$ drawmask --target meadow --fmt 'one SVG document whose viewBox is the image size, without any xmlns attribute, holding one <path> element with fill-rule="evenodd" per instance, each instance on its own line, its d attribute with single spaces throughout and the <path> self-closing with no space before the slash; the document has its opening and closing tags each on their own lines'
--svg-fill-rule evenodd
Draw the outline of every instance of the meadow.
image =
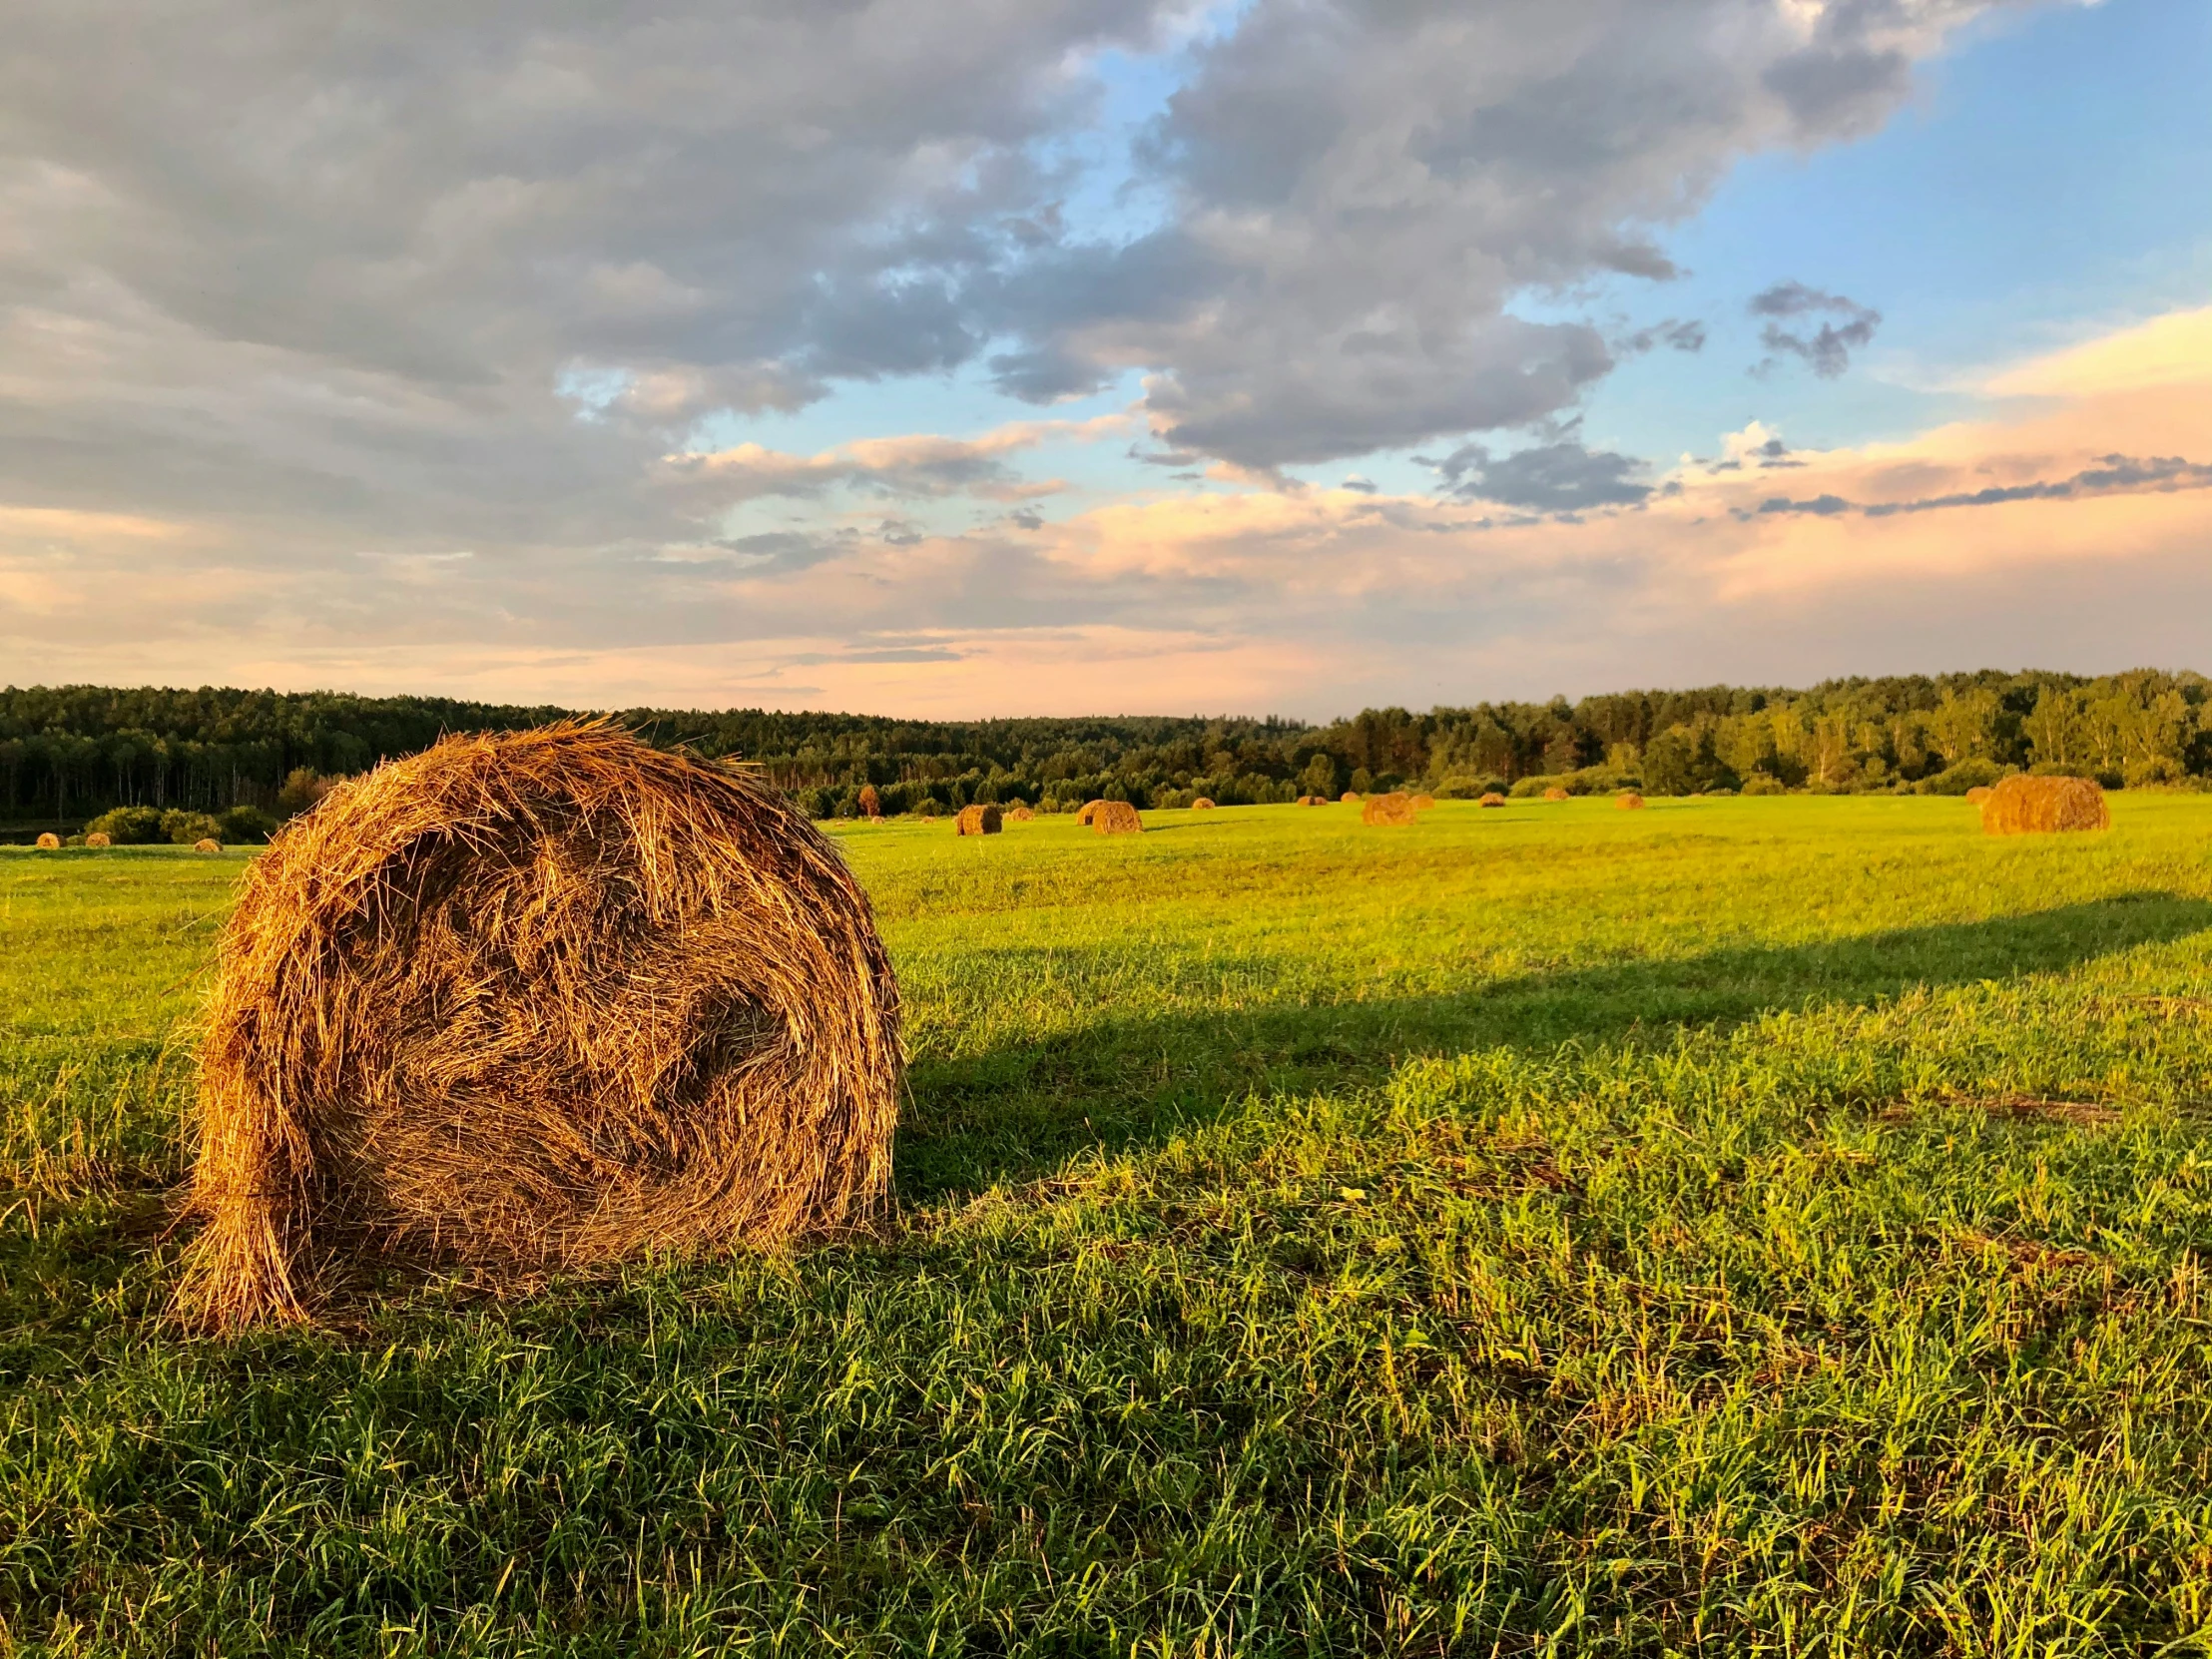
<svg viewBox="0 0 2212 1659">
<path fill-rule="evenodd" d="M 872 896 L 904 989 L 911 1066 L 893 1222 L 877 1237 L 776 1258 L 643 1266 L 502 1303 L 461 1280 L 394 1279 L 314 1326 L 219 1343 L 166 1324 L 196 1010 L 243 853 L 0 851 L 0 1654 L 796 1655 L 2181 1654 L 2212 1638 L 2212 798 L 2123 792 L 2107 834 L 1993 839 L 1954 798 L 1847 797 L 1444 805 L 1408 830 L 1364 829 L 1353 806 L 1149 813 L 1143 837 L 1103 839 L 1052 817 L 974 840 L 911 820 L 833 830 Z"/>
</svg>

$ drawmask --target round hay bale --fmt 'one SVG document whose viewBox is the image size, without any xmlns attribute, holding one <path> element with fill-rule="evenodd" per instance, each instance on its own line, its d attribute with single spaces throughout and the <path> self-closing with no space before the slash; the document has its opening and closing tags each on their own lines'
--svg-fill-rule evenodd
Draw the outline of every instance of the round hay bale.
<svg viewBox="0 0 2212 1659">
<path fill-rule="evenodd" d="M 1340 802 L 1344 804 L 1356 804 L 1362 801 L 1362 796 L 1356 792 L 1346 791 L 1340 796 Z"/>
<path fill-rule="evenodd" d="M 1004 816 L 1012 822 L 1030 822 L 1034 819 L 1035 815 L 1032 809 L 1025 806 L 1018 806 Z"/>
<path fill-rule="evenodd" d="M 1086 827 L 1092 825 L 1100 809 L 1107 805 L 1104 801 L 1093 799 L 1077 811 L 1076 820 L 1077 827 Z"/>
<path fill-rule="evenodd" d="M 240 902 L 224 933 L 202 1052 L 193 1208 L 204 1220 L 178 1300 L 188 1318 L 221 1328 L 301 1315 L 318 1266 L 371 1252 L 471 1268 L 494 1287 L 522 1289 L 547 1270 L 658 1253 L 695 1254 L 831 1232 L 867 1221 L 885 1200 L 900 1081 L 899 994 L 861 887 L 798 806 L 756 774 L 653 750 L 604 725 L 563 725 L 517 734 L 454 738 L 340 786 L 248 865 Z"/>
<path fill-rule="evenodd" d="M 53 832 L 49 831 L 40 833 L 36 841 L 36 846 L 41 849 L 58 849 L 62 844 L 59 836 Z"/>
<path fill-rule="evenodd" d="M 1555 786 L 1546 789 L 1543 793 L 1542 799 L 1546 802 L 1562 802 L 1570 799 L 1569 792 L 1562 788 Z"/>
<path fill-rule="evenodd" d="M 1993 834 L 2041 833 L 2104 830 L 2110 828 L 2110 814 L 2102 791 L 2094 781 L 2078 778 L 2017 775 L 2001 780 L 1980 807 L 1984 831 Z"/>
<path fill-rule="evenodd" d="M 1643 810 L 1646 804 L 1643 796 L 1634 792 L 1626 792 L 1616 797 L 1616 806 L 1618 810 L 1629 811 Z"/>
<path fill-rule="evenodd" d="M 960 811 L 955 821 L 956 836 L 997 834 L 1002 832 L 1002 812 L 995 804 L 971 804 Z"/>
<path fill-rule="evenodd" d="M 1209 798 L 1200 797 L 1192 803 L 1192 811 L 1207 811 L 1216 810 L 1216 803 Z"/>
<path fill-rule="evenodd" d="M 1102 801 L 1094 804 L 1096 809 L 1090 821 L 1094 832 L 1101 834 L 1142 833 L 1143 826 L 1138 811 L 1127 802 Z"/>
<path fill-rule="evenodd" d="M 218 839 L 211 837 L 204 837 L 194 843 L 194 851 L 201 853 L 218 853 L 222 851 L 222 843 Z"/>
<path fill-rule="evenodd" d="M 112 845 L 112 837 L 105 831 L 91 831 L 86 834 L 84 844 L 89 848 L 104 848 Z"/>
<path fill-rule="evenodd" d="M 1964 799 L 1968 804 L 1978 806 L 1987 800 L 1992 792 L 1988 786 L 1978 786 L 1968 790 L 1965 794 Z"/>
<path fill-rule="evenodd" d="M 1480 798 L 1478 805 L 1483 808 L 1504 808 L 1507 804 L 1506 797 L 1495 792 L 1489 792 Z"/>
<path fill-rule="evenodd" d="M 1420 794 L 1412 797 L 1412 805 L 1416 812 L 1431 810 L 1438 804 L 1432 795 Z"/>
<path fill-rule="evenodd" d="M 1371 796 L 1363 805 L 1362 820 L 1365 825 L 1386 827 L 1406 827 L 1415 823 L 1417 815 L 1412 798 L 1403 792 L 1394 792 L 1389 794 Z"/>
</svg>

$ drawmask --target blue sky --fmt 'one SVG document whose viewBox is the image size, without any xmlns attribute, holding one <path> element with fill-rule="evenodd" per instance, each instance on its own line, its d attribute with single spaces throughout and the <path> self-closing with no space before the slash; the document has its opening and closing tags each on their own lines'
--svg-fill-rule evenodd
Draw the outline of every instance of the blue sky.
<svg viewBox="0 0 2212 1659">
<path fill-rule="evenodd" d="M 652 16 L 552 16 L 513 0 L 278 31 L 242 0 L 234 18 L 154 20 L 145 52 L 119 57 L 80 8 L 32 0 L 0 89 L 0 640 L 22 679 L 155 679 L 485 692 L 577 702 L 772 703 L 1004 714 L 1094 707 L 1099 660 L 1176 706 L 1297 711 L 1681 680 L 1969 666 L 2021 651 L 2052 666 L 2212 665 L 2197 631 L 2212 441 L 2187 394 L 2212 287 L 2212 10 L 2197 0 L 867 0 L 853 13 L 676 0 Z"/>
</svg>

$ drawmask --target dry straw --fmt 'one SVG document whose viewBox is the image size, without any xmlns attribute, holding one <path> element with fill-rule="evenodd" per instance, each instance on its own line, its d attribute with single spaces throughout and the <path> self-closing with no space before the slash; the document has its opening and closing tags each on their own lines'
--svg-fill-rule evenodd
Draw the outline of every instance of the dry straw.
<svg viewBox="0 0 2212 1659">
<path fill-rule="evenodd" d="M 973 804 L 962 809 L 955 820 L 955 834 L 962 836 L 996 834 L 1002 832 L 1002 813 L 996 805 L 984 804 Z"/>
<path fill-rule="evenodd" d="M 1358 792 L 1347 791 L 1342 794 L 1340 801 L 1344 804 L 1355 804 L 1361 802 L 1363 798 Z"/>
<path fill-rule="evenodd" d="M 1202 797 L 1195 800 L 1192 804 L 1192 811 L 1211 811 L 1216 809 L 1216 804 L 1212 799 Z"/>
<path fill-rule="evenodd" d="M 863 892 L 826 837 L 757 774 L 655 751 L 604 725 L 563 725 L 510 736 L 456 738 L 338 787 L 250 865 L 225 935 L 203 1046 L 193 1207 L 204 1220 L 178 1298 L 184 1315 L 217 1328 L 301 1315 L 325 1269 L 371 1252 L 471 1268 L 491 1287 L 518 1290 L 554 1267 L 773 1244 L 864 1224 L 885 1202 L 900 1075 L 898 993 Z"/>
<path fill-rule="evenodd" d="M 1030 822 L 1034 819 L 1035 815 L 1031 808 L 1025 806 L 1018 806 L 1004 816 L 1012 822 Z"/>
<path fill-rule="evenodd" d="M 1365 825 L 1387 827 L 1402 827 L 1414 825 L 1417 814 L 1412 798 L 1402 791 L 1388 794 L 1373 796 L 1364 803 L 1362 817 Z"/>
<path fill-rule="evenodd" d="M 1484 795 L 1480 798 L 1478 805 L 1483 808 L 1504 808 L 1507 804 L 1506 798 L 1501 794 L 1491 792 Z"/>
<path fill-rule="evenodd" d="M 194 851 L 201 853 L 218 853 L 222 851 L 222 842 L 212 837 L 203 837 L 194 843 Z"/>
<path fill-rule="evenodd" d="M 1412 797 L 1412 805 L 1416 811 L 1426 811 L 1432 809 L 1436 806 L 1436 800 L 1432 795 L 1422 794 Z"/>
<path fill-rule="evenodd" d="M 1137 810 L 1127 802 L 1103 801 L 1094 804 L 1095 810 L 1090 822 L 1095 833 L 1106 834 L 1142 833 L 1143 826 Z"/>
<path fill-rule="evenodd" d="M 1077 827 L 1084 827 L 1092 825 L 1100 809 L 1107 804 L 1103 801 L 1094 799 L 1083 806 L 1076 815 Z"/>
<path fill-rule="evenodd" d="M 112 838 L 107 832 L 99 831 L 91 831 L 85 837 L 84 844 L 89 848 L 104 848 L 112 845 Z"/>
<path fill-rule="evenodd" d="M 1639 794 L 1627 791 L 1616 798 L 1616 806 L 1619 810 L 1628 811 L 1642 810 L 1645 806 L 1644 798 Z"/>
<path fill-rule="evenodd" d="M 1968 804 L 1977 806 L 1988 799 L 1992 792 L 1989 787 L 1982 786 L 1969 789 L 1966 793 L 1964 799 Z"/>
<path fill-rule="evenodd" d="M 36 841 L 36 847 L 43 849 L 57 849 L 62 844 L 59 836 L 50 831 L 40 833 Z"/>
<path fill-rule="evenodd" d="M 1992 835 L 2105 830 L 2110 827 L 2110 814 L 2101 789 L 2089 779 L 2016 775 L 2000 781 L 1980 808 L 1983 830 Z"/>
<path fill-rule="evenodd" d="M 1543 793 L 1542 799 L 1546 802 L 1562 802 L 1569 799 L 1569 792 L 1562 788 L 1555 786 L 1546 789 Z"/>
<path fill-rule="evenodd" d="M 1298 805 L 1304 807 L 1319 807 L 1328 805 L 1329 803 L 1326 797 L 1317 795 L 1308 795 L 1299 798 Z"/>
</svg>

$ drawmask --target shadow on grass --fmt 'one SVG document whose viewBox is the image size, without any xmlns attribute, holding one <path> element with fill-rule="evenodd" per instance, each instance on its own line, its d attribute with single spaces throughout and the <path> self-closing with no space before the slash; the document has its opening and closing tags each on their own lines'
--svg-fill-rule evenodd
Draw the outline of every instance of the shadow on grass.
<svg viewBox="0 0 2212 1659">
<path fill-rule="evenodd" d="M 1826 1002 L 1869 1003 L 1907 991 L 2060 970 L 2145 944 L 2169 942 L 2212 927 L 2212 902 L 2151 890 L 2015 916 L 1897 930 L 1803 945 L 1728 948 L 1688 957 L 1629 961 L 1494 981 L 1448 995 L 1251 1008 L 1179 1017 L 1100 1021 L 1080 1031 L 956 1061 L 921 1061 L 909 1073 L 911 1099 L 894 1163 L 901 1198 L 923 1202 L 1045 1173 L 1074 1153 L 1093 1145 L 1111 1151 L 1158 1142 L 1249 1094 L 1374 1081 L 1405 1055 L 1503 1045 L 1546 1051 L 1573 1037 L 1601 1041 L 1740 1022 L 1765 1013 Z"/>
</svg>

